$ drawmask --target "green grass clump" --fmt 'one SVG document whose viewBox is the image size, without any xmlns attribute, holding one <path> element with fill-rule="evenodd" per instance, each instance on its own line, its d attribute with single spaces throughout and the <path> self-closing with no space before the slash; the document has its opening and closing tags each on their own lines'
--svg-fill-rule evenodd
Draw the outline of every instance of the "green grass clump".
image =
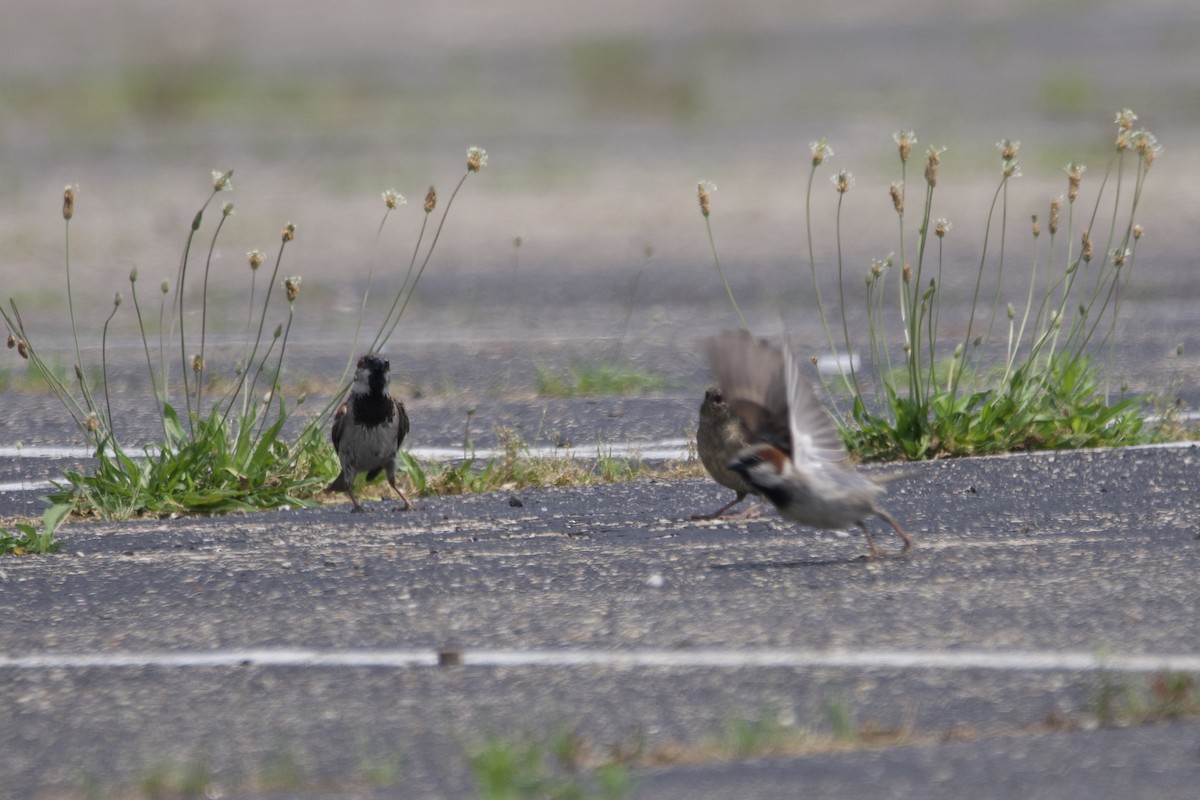
<svg viewBox="0 0 1200 800">
<path fill-rule="evenodd" d="M 733 760 L 742 760 L 789 753 L 794 751 L 800 742 L 808 736 L 807 731 L 781 722 L 779 713 L 764 712 L 753 716 L 730 715 L 723 720 L 719 733 L 710 747 L 724 759 Z"/>
<path fill-rule="evenodd" d="M 1126 676 L 1105 669 L 1100 671 L 1090 702 L 1090 712 L 1101 727 L 1113 727 L 1151 724 L 1164 721 L 1174 721 L 1200 715 L 1200 697 L 1196 692 L 1196 679 L 1192 674 L 1180 671 L 1162 670 L 1149 675 L 1144 685 L 1137 684 Z"/>
<path fill-rule="evenodd" d="M 469 755 L 469 764 L 474 775 L 480 800 L 620 800 L 627 797 L 632 790 L 632 780 L 625 765 L 610 761 L 589 765 L 584 740 L 572 731 L 558 731 L 545 742 L 524 738 L 493 736 L 486 739 Z"/>
<path fill-rule="evenodd" d="M 1161 149 L 1152 133 L 1133 127 L 1138 117 L 1126 108 L 1117 114 L 1115 147 L 1090 205 L 1080 200 L 1085 166 L 1073 162 L 1065 165 L 1066 195 L 1051 199 L 1046 216 L 1034 215 L 1027 234 L 1031 253 L 1026 287 L 1017 298 L 1005 299 L 1003 277 L 1011 257 L 1009 183 L 1020 175 L 1019 141 L 1000 140 L 1000 169 L 979 248 L 966 326 L 942 309 L 943 266 L 953 224 L 935 213 L 943 147 L 928 147 L 923 158 L 924 192 L 917 198 L 908 197 L 909 161 L 918 139 L 910 130 L 895 133 L 900 171 L 890 191 L 898 232 L 894 254 L 873 261 L 865 276 L 866 331 L 850 331 L 848 308 L 854 300 L 846 276 L 842 228 L 843 208 L 855 182 L 852 173 L 842 170 L 831 177 L 837 196 L 835 232 L 837 303 L 824 299 L 814 251 L 811 208 L 814 177 L 833 152 L 823 139 L 813 143 L 805 209 L 813 296 L 829 350 L 837 355 L 838 374 L 826 388 L 835 418 L 848 445 L 865 457 L 914 459 L 1006 451 L 1134 444 L 1152 439 L 1170 425 L 1144 426 L 1145 401 L 1131 397 L 1109 398 L 1100 359 L 1111 343 L 1122 301 L 1128 294 L 1143 228 L 1136 222 L 1145 181 Z M 699 201 L 711 242 L 711 184 L 700 182 Z M 742 319 L 713 244 L 714 258 L 734 311 Z M 844 354 L 856 352 L 856 342 L 865 355 L 861 367 Z M 916 230 L 910 228 L 909 206 L 916 206 Z"/>
<path fill-rule="evenodd" d="M 211 795 L 213 780 L 206 758 L 197 758 L 185 764 L 176 764 L 166 760 L 160 760 L 143 769 L 139 776 L 138 787 L 140 795 L 151 800 L 173 800 L 187 798 L 204 798 Z"/>
<path fill-rule="evenodd" d="M 406 452 L 399 453 L 399 473 L 405 476 L 413 490 L 418 496 L 437 496 L 512 490 L 529 488 L 576 486 L 627 481 L 650 476 L 680 476 L 684 474 L 698 474 L 696 465 L 680 464 L 649 465 L 636 458 L 615 457 L 599 449 L 594 462 L 562 455 L 544 455 L 533 453 L 528 444 L 512 431 L 505 429 L 497 431 L 502 454 L 484 459 L 479 458 L 471 442 L 468 417 L 467 440 L 462 459 L 454 463 L 422 462 Z"/>
<path fill-rule="evenodd" d="M 60 549 L 61 545 L 54 535 L 71 510 L 70 504 L 55 504 L 44 512 L 40 527 L 26 522 L 15 522 L 12 530 L 0 528 L 0 555 L 9 555 L 46 554 L 56 552 Z"/>
<path fill-rule="evenodd" d="M 1037 374 L 1027 365 L 1014 371 L 1006 384 L 968 393 L 933 392 L 925 405 L 908 396 L 899 396 L 888 386 L 888 405 L 894 417 L 855 409 L 860 424 L 842 429 L 849 446 L 865 459 L 925 458 L 937 455 L 971 455 L 1018 451 L 1109 446 L 1146 441 L 1152 435 L 1146 431 L 1143 400 L 1133 396 L 1109 400 L 1102 389 L 1098 368 L 1088 359 L 1059 354 Z"/>
<path fill-rule="evenodd" d="M 151 398 L 160 420 L 162 440 L 135 448 L 120 440 L 111 405 L 107 357 L 108 332 L 123 302 L 118 292 L 100 332 L 100 365 L 89 369 L 82 361 L 71 281 L 70 225 L 75 214 L 76 188 L 68 186 L 64 192 L 66 298 L 74 345 L 74 361 L 66 372 L 42 356 L 15 301 L 0 312 L 8 328 L 8 342 L 55 395 L 93 449 L 97 467 L 92 474 L 68 471 L 49 498 L 54 504 L 84 515 L 112 518 L 180 512 L 209 513 L 316 504 L 315 496 L 338 472 L 337 459 L 324 437 L 334 410 L 349 385 L 374 270 L 372 263 L 347 365 L 330 402 L 310 418 L 294 420 L 296 408 L 304 402 L 304 393 L 289 404 L 280 381 L 303 282 L 299 275 L 278 280 L 285 252 L 296 236 L 296 226 L 284 225 L 269 276 L 258 301 L 258 274 L 269 258 L 257 249 L 247 254 L 248 301 L 243 345 L 214 352 L 207 347 L 210 269 L 222 229 L 235 207 L 225 202 L 209 239 L 199 279 L 194 278 L 193 252 L 210 206 L 221 193 L 232 189 L 232 171 L 213 173 L 212 190 L 192 220 L 179 263 L 172 297 L 169 281 L 163 280 L 156 314 L 144 307 L 138 292 L 138 269 L 130 271 L 130 295 L 145 359 Z M 424 199 L 425 216 L 402 282 L 368 349 L 377 353 L 395 330 L 433 254 L 448 212 L 467 177 L 487 164 L 486 152 L 470 147 L 465 170 L 433 227 L 428 224 L 439 200 L 432 186 Z M 382 194 L 386 209 L 379 233 L 392 212 L 406 201 L 392 189 Z M 198 331 L 187 328 L 186 320 L 198 318 Z M 277 287 L 282 287 L 286 308 L 280 308 Z M 177 380 L 171 380 L 171 363 L 178 364 Z M 270 335 L 267 319 L 280 318 Z M 190 298 L 199 314 L 188 314 Z"/>
</svg>

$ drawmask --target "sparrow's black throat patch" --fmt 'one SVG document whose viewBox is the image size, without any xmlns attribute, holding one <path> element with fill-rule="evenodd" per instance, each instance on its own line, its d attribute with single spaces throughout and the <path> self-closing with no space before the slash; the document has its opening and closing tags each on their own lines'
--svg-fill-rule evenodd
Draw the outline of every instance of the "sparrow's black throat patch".
<svg viewBox="0 0 1200 800">
<path fill-rule="evenodd" d="M 387 393 L 383 391 L 383 386 L 376 386 L 376 376 L 372 375 L 370 380 L 371 390 L 368 394 L 352 394 L 351 400 L 353 417 L 356 424 L 366 427 L 375 427 L 389 423 L 394 419 L 395 404 Z"/>
</svg>

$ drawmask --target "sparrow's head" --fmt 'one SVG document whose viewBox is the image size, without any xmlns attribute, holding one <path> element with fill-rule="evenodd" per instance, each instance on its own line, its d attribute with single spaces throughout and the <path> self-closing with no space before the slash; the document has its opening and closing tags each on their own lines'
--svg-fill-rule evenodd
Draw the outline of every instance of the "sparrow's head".
<svg viewBox="0 0 1200 800">
<path fill-rule="evenodd" d="M 752 486 L 767 494 L 784 481 L 784 475 L 790 460 L 782 450 L 768 444 L 758 444 L 743 450 L 727 464 L 728 468 L 739 474 Z"/>
<path fill-rule="evenodd" d="M 700 411 L 702 418 L 715 418 L 729 413 L 725 397 L 720 387 L 714 385 L 709 387 L 706 391 L 701 406 Z"/>
<path fill-rule="evenodd" d="M 386 391 L 390 380 L 390 364 L 387 359 L 375 354 L 365 354 L 358 361 L 352 391 L 357 394 L 380 394 Z"/>
</svg>

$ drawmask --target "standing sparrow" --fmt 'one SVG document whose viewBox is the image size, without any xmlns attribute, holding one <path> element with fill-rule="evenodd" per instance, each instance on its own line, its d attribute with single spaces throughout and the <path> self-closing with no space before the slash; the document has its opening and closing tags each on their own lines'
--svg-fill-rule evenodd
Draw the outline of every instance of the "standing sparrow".
<svg viewBox="0 0 1200 800">
<path fill-rule="evenodd" d="M 748 494 L 759 494 L 739 473 L 728 467 L 729 462 L 754 441 L 750 432 L 746 428 L 738 416 L 731 411 L 720 388 L 711 385 L 706 392 L 700 408 L 696 442 L 698 455 L 704 468 L 717 483 L 736 492 L 735 498 L 711 513 L 691 515 L 692 520 L 714 519 L 723 515 L 734 506 L 742 502 Z M 735 516 L 744 518 L 753 515 L 761 504 L 757 503 Z"/>
<path fill-rule="evenodd" d="M 845 463 L 846 451 L 839 435 L 785 341 L 781 350 L 742 331 L 726 331 L 706 341 L 707 354 L 716 382 L 724 388 L 727 405 L 751 434 L 751 444 L 730 460 L 727 467 L 741 476 L 752 490 L 769 500 L 786 519 L 822 529 L 841 530 L 853 524 L 861 528 L 871 549 L 868 561 L 882 555 L 904 555 L 912 546 L 912 539 L 878 503 L 889 479 L 862 475 Z M 874 514 L 888 523 L 905 543 L 899 553 L 884 553 L 876 546 L 865 525 L 865 519 Z"/>
<path fill-rule="evenodd" d="M 404 404 L 389 395 L 390 367 L 389 361 L 372 353 L 359 358 L 350 396 L 335 412 L 331 433 L 332 442 L 341 464 L 340 475 L 327 487 L 325 491 L 346 491 L 357 513 L 365 511 L 354 495 L 353 486 L 358 473 L 367 472 L 367 481 L 376 478 L 381 470 L 386 471 L 387 481 L 399 496 L 404 505 L 397 510 L 407 510 L 412 506 L 396 484 L 397 450 L 411 428 Z"/>
</svg>

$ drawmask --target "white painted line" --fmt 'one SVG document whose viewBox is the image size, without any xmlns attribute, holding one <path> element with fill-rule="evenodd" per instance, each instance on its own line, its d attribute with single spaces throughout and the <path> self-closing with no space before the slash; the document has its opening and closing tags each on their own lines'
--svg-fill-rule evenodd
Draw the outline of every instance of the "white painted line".
<svg viewBox="0 0 1200 800">
<path fill-rule="evenodd" d="M 46 654 L 22 656 L 0 656 L 0 669 L 7 667 L 26 669 L 65 668 L 84 668 L 173 667 L 180 668 L 247 665 L 336 667 L 341 666 L 387 666 L 391 667 L 430 666 L 437 664 L 437 654 L 431 651 L 403 650 L 378 651 L 377 657 L 366 661 L 362 657 L 370 651 L 322 651 L 302 649 L 250 649 L 246 650 L 233 650 L 125 653 Z"/>
<path fill-rule="evenodd" d="M 822 667 L 1012 671 L 1078 671 L 1151 672 L 1162 670 L 1200 673 L 1200 654 L 1099 655 L 1080 651 L 880 650 L 728 649 L 701 648 L 618 650 L 561 649 L 505 650 L 466 649 L 456 652 L 462 665 L 488 667 L 723 668 L 809 668 Z M 49 653 L 22 655 L 0 655 L 0 669 L 103 668 L 169 667 L 174 668 L 237 666 L 368 667 L 402 668 L 437 665 L 439 656 L 435 651 L 414 649 L 372 650 L 264 649 L 236 650 L 91 653 Z"/>
<path fill-rule="evenodd" d="M 24 491 L 31 491 L 49 489 L 53 487 L 52 483 L 48 481 L 24 481 L 26 482 L 0 483 L 0 493 L 8 493 Z"/>
<path fill-rule="evenodd" d="M 46 459 L 90 458 L 95 453 L 94 448 L 75 446 L 1 446 L 0 451 L 0 458 L 20 459 L 25 458 Z"/>
</svg>

